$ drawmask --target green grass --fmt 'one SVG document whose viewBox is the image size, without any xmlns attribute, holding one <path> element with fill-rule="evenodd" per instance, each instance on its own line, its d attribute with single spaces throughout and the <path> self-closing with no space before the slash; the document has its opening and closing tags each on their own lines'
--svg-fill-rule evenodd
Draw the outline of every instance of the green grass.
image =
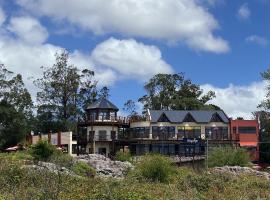
<svg viewBox="0 0 270 200">
<path fill-rule="evenodd" d="M 270 181 L 265 179 L 249 175 L 235 176 L 228 174 L 216 174 L 204 172 L 200 173 L 194 171 L 188 168 L 177 168 L 173 167 L 173 170 L 166 182 L 156 181 L 149 179 L 142 179 L 137 176 L 132 175 L 120 180 L 115 179 L 87 178 L 80 178 L 68 176 L 64 174 L 54 174 L 47 171 L 31 171 L 31 173 L 26 169 L 22 167 L 24 163 L 20 156 L 15 155 L 11 156 L 7 154 L 0 154 L 0 198 L 5 200 L 14 199 L 26 200 L 31 199 L 59 199 L 100 200 L 171 200 L 185 199 L 188 200 L 199 199 L 197 200 L 219 199 L 223 200 L 230 199 L 270 199 Z M 18 160 L 13 158 L 18 156 Z"/>
<path fill-rule="evenodd" d="M 210 167 L 218 167 L 227 165 L 228 166 L 242 166 L 240 167 L 250 166 L 250 159 L 248 153 L 243 149 L 239 148 L 235 149 L 235 148 L 228 147 L 226 148 L 217 148 L 211 151 L 208 161 L 209 168 Z"/>
</svg>

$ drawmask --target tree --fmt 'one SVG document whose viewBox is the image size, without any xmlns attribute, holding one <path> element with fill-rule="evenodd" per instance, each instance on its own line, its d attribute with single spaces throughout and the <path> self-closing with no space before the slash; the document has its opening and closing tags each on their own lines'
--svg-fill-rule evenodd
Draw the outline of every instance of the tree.
<svg viewBox="0 0 270 200">
<path fill-rule="evenodd" d="M 270 163 L 270 69 L 267 69 L 267 70 L 261 73 L 262 78 L 266 81 L 268 82 L 266 98 L 258 105 L 258 108 L 262 109 L 261 111 L 257 112 L 254 113 L 255 116 L 259 118 L 260 124 L 260 131 L 261 129 L 260 138 L 260 161 L 266 163 Z"/>
<path fill-rule="evenodd" d="M 15 107 L 5 101 L 1 101 L 0 104 L 0 149 L 4 149 L 10 146 L 15 145 L 16 145 L 24 139 L 28 131 L 29 131 L 27 125 L 27 120 L 23 113 L 16 110 Z"/>
<path fill-rule="evenodd" d="M 43 75 L 42 78 L 35 80 L 34 83 L 40 90 L 37 94 L 38 108 L 38 119 L 42 119 L 49 122 L 57 123 L 56 127 L 57 127 L 62 131 L 72 130 L 75 126 L 78 117 L 82 117 L 87 104 L 88 104 L 94 101 L 97 95 L 96 88 L 96 83 L 93 79 L 94 73 L 93 71 L 87 69 L 80 71 L 77 67 L 73 65 L 69 65 L 69 53 L 64 50 L 60 54 L 56 53 L 56 63 L 51 67 L 42 67 L 43 71 Z M 41 127 L 45 127 L 41 130 L 44 131 L 46 127 L 46 123 Z"/>
<path fill-rule="evenodd" d="M 191 80 L 185 78 L 183 74 L 158 74 L 153 77 L 146 83 L 144 87 L 147 93 L 147 94 L 140 98 L 139 100 L 144 106 L 144 114 L 147 109 L 153 109 L 157 110 L 164 109 L 168 110 L 173 109 L 185 110 L 200 109 L 216 109 L 217 107 L 210 105 L 205 104 L 216 96 L 213 91 L 209 91 L 207 94 L 203 94 L 203 91 L 200 86 L 192 83 Z"/>
<path fill-rule="evenodd" d="M 124 106 L 123 110 L 128 113 L 128 115 L 129 117 L 138 115 L 138 113 L 136 111 L 136 106 L 135 102 L 131 100 L 127 100 L 124 105 Z"/>
<path fill-rule="evenodd" d="M 21 74 L 14 75 L 14 73 L 6 69 L 5 65 L 0 65 L 0 149 L 6 148 L 11 145 L 16 145 L 24 139 L 26 134 L 31 131 L 31 119 L 33 118 L 32 111 L 33 104 L 29 93 L 25 87 L 22 78 Z"/>
<path fill-rule="evenodd" d="M 110 97 L 109 92 L 109 88 L 107 88 L 106 86 L 102 88 L 101 89 L 99 92 L 99 96 L 98 94 L 99 98 L 103 98 L 108 99 L 109 95 Z"/>
<path fill-rule="evenodd" d="M 14 73 L 6 69 L 6 68 L 2 63 L 0 66 L 0 100 L 7 102 L 12 105 L 13 105 L 16 110 L 20 112 L 23 112 L 27 117 L 31 117 L 32 115 L 32 110 L 33 104 L 30 93 L 28 91 L 25 87 L 24 83 L 20 74 L 14 75 Z"/>
</svg>

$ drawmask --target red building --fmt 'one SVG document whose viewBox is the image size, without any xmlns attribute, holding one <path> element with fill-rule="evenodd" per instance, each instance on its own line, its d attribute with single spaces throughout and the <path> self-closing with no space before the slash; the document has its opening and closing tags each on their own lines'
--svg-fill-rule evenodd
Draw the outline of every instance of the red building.
<svg viewBox="0 0 270 200">
<path fill-rule="evenodd" d="M 252 161 L 259 161 L 259 124 L 257 120 L 242 120 L 239 119 L 235 120 L 230 120 L 230 130 L 233 140 L 239 140 L 239 143 L 240 147 L 246 148 L 250 154 Z"/>
</svg>

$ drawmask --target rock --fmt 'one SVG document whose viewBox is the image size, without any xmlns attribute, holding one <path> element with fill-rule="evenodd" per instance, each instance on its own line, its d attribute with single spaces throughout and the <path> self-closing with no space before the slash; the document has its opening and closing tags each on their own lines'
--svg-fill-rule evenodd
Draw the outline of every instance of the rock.
<svg viewBox="0 0 270 200">
<path fill-rule="evenodd" d="M 81 155 L 77 157 L 77 160 L 80 161 L 84 162 L 88 164 L 94 168 L 99 176 L 104 177 L 110 177 L 119 178 L 123 178 L 127 171 L 134 168 L 134 166 L 129 162 L 112 161 L 111 159 L 106 157 L 102 155 L 96 154 L 90 154 L 86 155 Z"/>
<path fill-rule="evenodd" d="M 53 163 L 45 162 L 41 162 L 40 160 L 37 164 L 27 165 L 24 166 L 24 168 L 28 168 L 27 169 L 40 171 L 43 170 L 47 170 L 54 173 L 60 173 L 72 176 L 76 176 L 77 178 L 77 175 L 72 171 L 64 167 L 61 167 Z"/>
<path fill-rule="evenodd" d="M 214 167 L 212 170 L 213 172 L 218 173 L 229 173 L 235 175 L 247 174 L 254 175 L 260 177 L 267 178 L 265 179 L 270 179 L 270 174 L 266 172 L 264 172 L 258 171 L 248 167 L 232 166 L 224 166 L 222 167 Z"/>
</svg>

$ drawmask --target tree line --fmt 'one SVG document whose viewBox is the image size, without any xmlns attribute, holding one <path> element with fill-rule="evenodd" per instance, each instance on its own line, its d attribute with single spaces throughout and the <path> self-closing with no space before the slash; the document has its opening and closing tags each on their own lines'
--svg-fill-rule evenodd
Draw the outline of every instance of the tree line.
<svg viewBox="0 0 270 200">
<path fill-rule="evenodd" d="M 95 74 L 93 70 L 85 69 L 81 70 L 76 66 L 69 63 L 69 52 L 65 50 L 55 54 L 55 63 L 51 66 L 41 67 L 42 73 L 40 78 L 34 80 L 33 83 L 38 89 L 35 102 L 34 104 L 29 92 L 26 88 L 21 75 L 11 72 L 4 64 L 0 65 L 0 150 L 12 145 L 15 145 L 24 139 L 31 131 L 44 133 L 62 131 L 75 131 L 77 120 L 86 120 L 86 115 L 85 110 L 88 105 L 100 98 L 108 98 L 110 92 L 108 87 L 99 88 L 98 83 L 94 78 Z M 135 100 L 126 100 L 123 110 L 127 112 L 130 117 L 143 117 L 146 113 L 148 109 L 157 110 L 163 109 L 166 110 L 205 110 L 209 109 L 220 110 L 218 106 L 209 103 L 209 101 L 216 97 L 213 91 L 205 93 L 198 84 L 193 83 L 190 79 L 186 79 L 183 73 L 178 73 L 174 74 L 156 74 L 145 83 L 144 88 L 146 93 L 136 101 L 143 105 L 142 113 L 138 113 Z M 261 136 L 261 141 L 270 141 L 270 69 L 261 74 L 262 78 L 269 82 L 268 93 L 265 99 L 257 106 L 261 111 L 253 113 L 260 118 L 262 131 Z M 264 144 L 261 148 L 265 151 L 270 151 L 270 144 Z M 270 160 L 270 153 L 263 155 Z"/>
</svg>

